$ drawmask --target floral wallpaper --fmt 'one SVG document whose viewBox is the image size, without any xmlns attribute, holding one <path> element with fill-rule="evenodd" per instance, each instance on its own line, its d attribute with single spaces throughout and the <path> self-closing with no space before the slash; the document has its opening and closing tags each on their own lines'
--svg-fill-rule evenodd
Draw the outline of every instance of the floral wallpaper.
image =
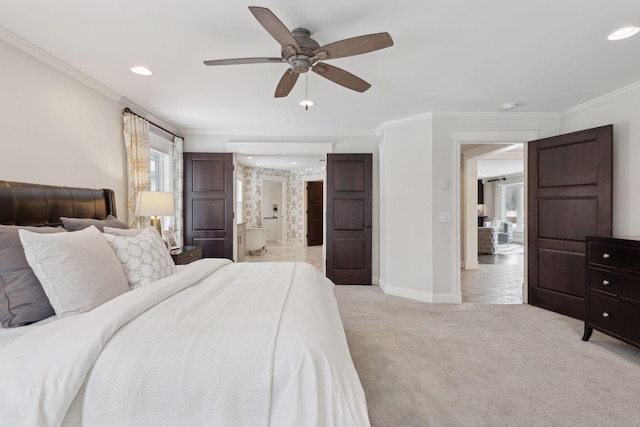
<svg viewBox="0 0 640 427">
<path fill-rule="evenodd" d="M 248 226 L 261 227 L 262 223 L 261 211 L 262 187 L 262 181 L 261 176 L 278 176 L 287 178 L 287 216 L 286 233 L 288 243 L 304 243 L 304 234 L 304 177 L 312 175 L 325 175 L 326 169 L 322 167 L 291 171 L 260 168 L 243 167 L 238 169 L 238 175 L 243 181 L 243 216 Z"/>
</svg>

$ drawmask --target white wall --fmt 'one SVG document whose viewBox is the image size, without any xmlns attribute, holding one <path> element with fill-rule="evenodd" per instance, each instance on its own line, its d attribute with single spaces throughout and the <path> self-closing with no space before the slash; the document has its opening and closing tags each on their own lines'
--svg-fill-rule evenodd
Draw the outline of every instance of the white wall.
<svg viewBox="0 0 640 427">
<path fill-rule="evenodd" d="M 381 149 L 381 202 L 382 222 L 381 251 L 381 286 L 386 292 L 432 302 L 460 302 L 459 277 L 459 247 L 460 236 L 458 212 L 460 207 L 460 169 L 459 144 L 489 142 L 511 143 L 520 142 L 509 135 L 533 135 L 543 137 L 558 134 L 560 127 L 559 115 L 494 113 L 482 114 L 464 114 L 434 114 L 384 125 Z M 451 214 L 451 222 L 440 222 L 440 213 Z M 479 135 L 477 139 L 459 139 L 460 134 Z M 440 188 L 443 182 L 449 183 L 446 189 Z"/>
<path fill-rule="evenodd" d="M 608 96 L 585 105 L 578 107 L 563 115 L 562 128 L 561 134 L 610 124 L 614 124 L 613 159 L 613 235 L 618 236 L 640 236 L 640 95 L 640 84 L 637 84 L 613 96 Z"/>
<path fill-rule="evenodd" d="M 126 157 L 122 139 L 122 117 L 119 103 L 32 56 L 0 40 L 0 132 L 0 179 L 54 185 L 99 188 L 109 188 L 115 191 L 118 215 L 122 220 L 127 220 L 126 195 Z"/>
<path fill-rule="evenodd" d="M 432 173 L 432 123 L 430 117 L 419 117 L 415 119 L 385 126 L 380 146 L 381 180 L 380 184 L 381 218 L 380 253 L 381 264 L 379 285 L 386 293 L 426 301 L 433 300 L 433 249 L 435 245 L 432 236 L 432 200 L 433 196 Z"/>
</svg>

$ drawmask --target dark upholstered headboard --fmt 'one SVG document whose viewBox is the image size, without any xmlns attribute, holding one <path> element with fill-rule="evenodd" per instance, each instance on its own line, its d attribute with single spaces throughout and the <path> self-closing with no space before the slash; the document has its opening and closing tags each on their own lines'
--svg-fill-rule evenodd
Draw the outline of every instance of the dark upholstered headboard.
<svg viewBox="0 0 640 427">
<path fill-rule="evenodd" d="M 54 226 L 61 225 L 60 217 L 104 219 L 109 215 L 116 216 L 115 196 L 113 191 L 108 189 L 93 189 L 64 187 L 5 181 L 0 181 L 0 224 L 9 225 L 42 226 Z"/>
</svg>

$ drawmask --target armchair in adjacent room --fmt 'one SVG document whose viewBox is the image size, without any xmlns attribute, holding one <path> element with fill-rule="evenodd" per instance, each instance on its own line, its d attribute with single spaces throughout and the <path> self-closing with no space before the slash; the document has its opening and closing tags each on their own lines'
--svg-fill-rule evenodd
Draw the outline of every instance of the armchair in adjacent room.
<svg viewBox="0 0 640 427">
<path fill-rule="evenodd" d="M 493 227 L 478 227 L 478 253 L 489 254 L 495 253 L 498 247 L 498 229 Z"/>
<path fill-rule="evenodd" d="M 505 244 L 509 245 L 513 237 L 513 223 L 506 221 L 502 221 L 499 226 L 498 233 L 498 244 Z"/>
</svg>

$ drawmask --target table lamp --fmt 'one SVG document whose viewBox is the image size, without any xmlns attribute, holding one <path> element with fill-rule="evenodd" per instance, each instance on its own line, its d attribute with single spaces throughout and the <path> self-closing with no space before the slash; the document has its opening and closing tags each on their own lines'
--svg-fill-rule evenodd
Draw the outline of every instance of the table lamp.
<svg viewBox="0 0 640 427">
<path fill-rule="evenodd" d="M 138 203 L 136 213 L 139 216 L 151 216 L 150 224 L 155 227 L 160 235 L 162 236 L 162 230 L 160 216 L 174 216 L 174 204 L 173 193 L 169 192 L 147 191 L 141 191 L 138 196 Z"/>
</svg>

